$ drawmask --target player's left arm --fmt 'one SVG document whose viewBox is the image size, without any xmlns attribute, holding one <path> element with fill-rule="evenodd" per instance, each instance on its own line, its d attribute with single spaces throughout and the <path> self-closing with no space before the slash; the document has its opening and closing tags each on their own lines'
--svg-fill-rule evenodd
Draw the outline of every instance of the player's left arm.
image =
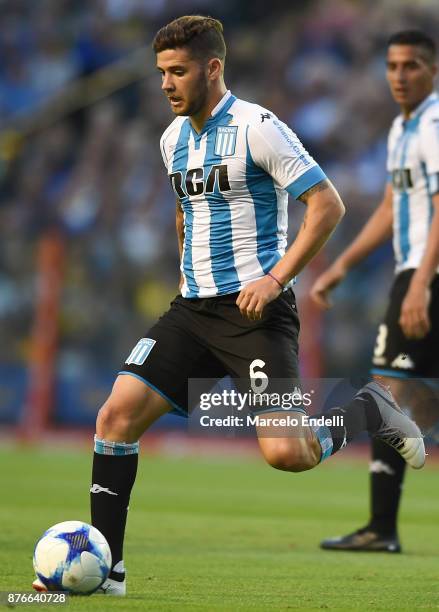
<svg viewBox="0 0 439 612">
<path fill-rule="evenodd" d="M 321 249 L 327 241 L 346 211 L 345 207 L 336 189 L 327 178 L 303 193 L 298 199 L 307 206 L 302 224 L 296 238 L 283 257 L 274 267 L 271 271 L 285 286 L 294 276 L 300 273 L 307 264 Z"/>
<path fill-rule="evenodd" d="M 251 319 L 260 319 L 264 308 L 266 304 L 278 297 L 283 287 L 306 266 L 309 261 L 316 255 L 327 241 L 344 214 L 345 208 L 338 193 L 330 181 L 326 178 L 300 195 L 298 199 L 306 204 L 307 208 L 301 227 L 296 238 L 284 255 L 269 272 L 274 276 L 267 275 L 261 279 L 249 284 L 240 292 L 237 302 L 242 314 Z"/>
<path fill-rule="evenodd" d="M 297 136 L 288 126 L 277 119 L 272 113 L 264 112 L 250 123 L 247 130 L 247 141 L 249 153 L 254 164 L 265 171 L 281 189 L 285 189 L 293 198 L 306 204 L 307 210 L 300 230 L 295 240 L 284 255 L 264 277 L 245 286 L 241 291 L 236 302 L 242 314 L 251 319 L 260 319 L 266 305 L 277 297 L 291 278 L 298 274 L 303 268 L 322 247 L 329 237 L 344 213 L 344 207 L 337 192 L 320 168 L 304 148 Z"/>
<path fill-rule="evenodd" d="M 431 297 L 430 286 L 439 265 L 439 193 L 432 195 L 433 214 L 424 255 L 419 266 L 413 275 L 401 308 L 399 323 L 405 336 L 411 339 L 421 339 L 431 330 L 431 323 L 429 313 L 429 308 Z"/>
</svg>

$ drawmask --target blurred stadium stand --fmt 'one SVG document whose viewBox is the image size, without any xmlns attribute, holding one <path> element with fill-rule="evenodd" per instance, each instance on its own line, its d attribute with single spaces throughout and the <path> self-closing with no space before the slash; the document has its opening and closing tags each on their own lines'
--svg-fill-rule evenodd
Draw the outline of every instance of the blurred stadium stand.
<svg viewBox="0 0 439 612">
<path fill-rule="evenodd" d="M 53 422 L 64 425 L 91 425 L 120 365 L 137 339 L 167 306 L 175 293 L 178 279 L 173 196 L 159 155 L 159 136 L 172 118 L 160 88 L 150 44 L 156 29 L 180 14 L 202 12 L 223 20 L 228 47 L 226 82 L 236 95 L 265 105 L 291 125 L 337 186 L 349 211 L 321 258 L 299 280 L 297 290 L 304 315 L 301 350 L 305 375 L 342 377 L 366 371 L 376 326 L 383 308 L 392 271 L 391 250 L 383 249 L 361 267 L 336 294 L 337 308 L 323 319 L 308 305 L 306 293 L 315 272 L 341 250 L 380 198 L 385 179 L 386 132 L 397 109 L 391 101 L 384 78 L 384 54 L 386 37 L 396 29 L 418 26 L 433 34 L 439 29 L 437 1 L 391 0 L 381 3 L 341 0 L 292 2 L 277 0 L 222 1 L 221 6 L 211 0 L 40 0 L 2 0 L 0 7 L 0 425 L 19 424 L 34 395 L 32 367 L 41 359 L 47 366 L 51 391 L 44 401 L 53 402 Z M 43 357 L 35 353 L 36 336 L 50 332 L 38 320 L 41 250 L 48 236 L 59 242 L 59 317 L 55 315 L 54 344 Z M 304 212 L 300 204 L 290 203 L 292 238 Z"/>
</svg>

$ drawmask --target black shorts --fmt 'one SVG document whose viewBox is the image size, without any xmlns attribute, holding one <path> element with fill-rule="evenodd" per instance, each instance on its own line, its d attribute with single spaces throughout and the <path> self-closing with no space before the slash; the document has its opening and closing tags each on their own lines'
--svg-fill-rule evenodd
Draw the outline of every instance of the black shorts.
<svg viewBox="0 0 439 612">
<path fill-rule="evenodd" d="M 431 286 L 431 300 L 429 312 L 432 327 L 430 331 L 422 340 L 412 340 L 405 337 L 399 324 L 401 306 L 408 289 L 414 269 L 404 271 L 397 275 L 391 290 L 388 308 L 383 322 L 379 327 L 372 362 L 372 373 L 400 377 L 412 377 L 439 378 L 439 275 L 435 276 Z"/>
<path fill-rule="evenodd" d="M 292 290 L 288 289 L 266 306 L 261 321 L 252 321 L 242 316 L 236 303 L 238 293 L 209 298 L 189 299 L 178 296 L 174 299 L 169 309 L 135 346 L 120 372 L 138 377 L 165 398 L 178 413 L 188 414 L 188 380 L 192 378 L 220 379 L 229 376 L 235 379 L 249 379 L 251 366 L 255 359 L 264 361 L 263 371 L 270 378 L 298 380 L 298 336 L 300 327 L 295 297 Z"/>
</svg>

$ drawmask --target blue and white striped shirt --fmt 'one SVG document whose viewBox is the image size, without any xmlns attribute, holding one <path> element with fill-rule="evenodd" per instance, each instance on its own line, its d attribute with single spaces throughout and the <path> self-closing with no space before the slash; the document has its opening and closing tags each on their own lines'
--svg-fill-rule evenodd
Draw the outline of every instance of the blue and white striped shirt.
<svg viewBox="0 0 439 612">
<path fill-rule="evenodd" d="M 433 214 L 432 196 L 439 191 L 439 97 L 435 91 L 430 95 L 411 113 L 410 118 L 406 120 L 400 115 L 396 117 L 389 132 L 387 168 L 393 191 L 393 242 L 396 264 L 396 274 L 406 269 L 419 267 L 421 260 L 424 255 Z"/>
<path fill-rule="evenodd" d="M 252 281 L 264 276 L 285 253 L 287 241 L 287 207 L 288 193 L 296 198 L 325 178 L 325 174 L 306 151 L 294 133 L 272 113 L 261 106 L 240 100 L 227 91 L 208 119 L 200 134 L 196 133 L 187 117 L 177 117 L 163 134 L 160 144 L 163 157 L 171 183 L 183 209 L 185 231 L 181 267 L 184 280 L 182 294 L 186 298 L 208 297 L 236 292 Z"/>
</svg>

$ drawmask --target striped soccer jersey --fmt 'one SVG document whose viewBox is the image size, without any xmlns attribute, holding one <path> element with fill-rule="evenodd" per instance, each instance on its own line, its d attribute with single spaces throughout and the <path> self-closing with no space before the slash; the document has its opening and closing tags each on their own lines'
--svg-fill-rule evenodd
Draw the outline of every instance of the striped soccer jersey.
<svg viewBox="0 0 439 612">
<path fill-rule="evenodd" d="M 396 264 L 396 273 L 419 266 L 425 250 L 433 213 L 432 196 L 439 191 L 439 96 L 435 92 L 430 95 L 411 113 L 410 118 L 406 120 L 400 115 L 395 119 L 389 132 L 387 168 L 393 191 L 393 242 Z"/>
<path fill-rule="evenodd" d="M 208 297 L 236 292 L 250 282 L 264 276 L 284 254 L 287 241 L 287 201 L 289 193 L 295 198 L 325 178 L 325 174 L 305 150 L 295 134 L 272 113 L 261 107 L 238 99 L 228 91 L 212 112 L 199 135 L 192 127 L 188 117 L 176 117 L 161 138 L 161 150 L 172 186 L 181 204 L 184 216 L 184 241 L 181 265 L 183 277 L 182 295 L 187 298 Z"/>
</svg>

